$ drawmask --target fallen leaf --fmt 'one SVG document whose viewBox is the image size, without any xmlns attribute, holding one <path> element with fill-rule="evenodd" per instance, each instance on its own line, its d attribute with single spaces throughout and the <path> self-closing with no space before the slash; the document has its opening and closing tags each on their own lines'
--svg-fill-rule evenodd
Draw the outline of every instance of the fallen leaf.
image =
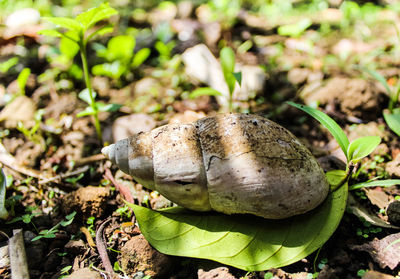
<svg viewBox="0 0 400 279">
<path fill-rule="evenodd" d="M 394 279 L 396 278 L 390 275 L 375 271 L 371 270 L 369 271 L 368 271 L 363 275 L 362 279 Z"/>
<path fill-rule="evenodd" d="M 350 193 L 348 203 L 348 208 L 350 209 L 351 213 L 357 216 L 357 217 L 361 218 L 375 226 L 377 226 L 381 227 L 388 228 L 400 229 L 400 227 L 395 226 L 388 223 L 381 219 L 376 215 L 372 213 L 371 213 L 364 207 L 354 199 L 354 198 Z"/>
<path fill-rule="evenodd" d="M 367 196 L 371 203 L 375 205 L 381 209 L 384 209 L 388 207 L 390 200 L 390 196 L 386 193 L 380 189 L 364 189 Z"/>
<path fill-rule="evenodd" d="M 389 267 L 392 270 L 396 268 L 400 261 L 400 252 L 399 254 L 400 246 L 400 233 L 395 233 L 397 234 L 392 234 L 382 239 L 378 239 L 376 238 L 372 241 L 368 243 L 361 245 L 353 245 L 349 248 L 355 250 L 368 252 L 375 262 L 377 262 L 381 268 Z"/>
</svg>

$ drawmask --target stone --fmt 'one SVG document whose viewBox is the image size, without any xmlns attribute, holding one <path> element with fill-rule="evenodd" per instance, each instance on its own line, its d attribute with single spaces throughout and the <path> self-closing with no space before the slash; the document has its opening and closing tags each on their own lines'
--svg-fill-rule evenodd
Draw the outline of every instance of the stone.
<svg viewBox="0 0 400 279">
<path fill-rule="evenodd" d="M 146 132 L 151 130 L 156 127 L 156 121 L 150 116 L 146 114 L 139 113 L 129 115 L 120 117 L 115 120 L 112 126 L 112 132 L 113 140 L 116 141 L 132 136 L 141 132 Z"/>
<path fill-rule="evenodd" d="M 219 62 L 210 51 L 207 46 L 203 44 L 198 45 L 188 49 L 182 54 L 182 58 L 185 64 L 185 70 L 187 75 L 196 80 L 207 85 L 212 88 L 220 92 L 224 96 L 217 96 L 216 98 L 218 103 L 221 107 L 228 108 L 229 90 L 224 78 L 222 70 Z M 234 94 L 234 100 L 246 101 L 255 97 L 255 95 L 263 90 L 266 78 L 266 75 L 260 67 L 249 65 L 237 65 L 236 66 L 236 71 L 242 71 L 242 86 L 236 86 Z"/>
<path fill-rule="evenodd" d="M 144 237 L 143 235 L 136 235 L 129 240 L 121 249 L 121 260 L 120 258 L 121 267 L 126 273 L 129 277 L 139 272 L 144 272 L 145 274 L 155 278 L 165 278 L 170 271 L 173 266 L 173 258 L 169 256 L 163 254 L 159 252 L 152 247 L 150 245 Z"/>
<path fill-rule="evenodd" d="M 78 240 L 71 240 L 66 244 L 64 248 L 67 253 L 73 255 L 77 255 L 81 253 L 86 249 L 85 244 L 82 239 Z"/>
<path fill-rule="evenodd" d="M 83 268 L 75 271 L 64 279 L 101 279 L 103 278 L 98 272 L 94 271 L 89 268 Z"/>
<path fill-rule="evenodd" d="M 79 188 L 79 189 L 70 193 L 63 197 L 61 206 L 63 210 L 67 215 L 74 211 L 78 212 L 77 216 L 81 217 L 85 220 L 90 217 L 100 218 L 103 214 L 105 210 L 106 206 L 107 198 L 109 196 L 110 192 L 108 188 L 91 186 Z"/>
<path fill-rule="evenodd" d="M 387 213 L 389 222 L 394 225 L 400 226 L 400 201 L 396 200 L 396 201 L 391 202 L 387 208 L 386 213 Z"/>
</svg>

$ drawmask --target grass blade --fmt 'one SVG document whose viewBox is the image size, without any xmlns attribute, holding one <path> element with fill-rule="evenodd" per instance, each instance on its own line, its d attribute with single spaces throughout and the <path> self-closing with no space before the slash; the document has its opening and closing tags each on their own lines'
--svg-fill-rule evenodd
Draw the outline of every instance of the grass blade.
<svg viewBox="0 0 400 279">
<path fill-rule="evenodd" d="M 385 121 L 391 130 L 399 136 L 400 136 L 400 114 L 396 113 L 385 113 L 383 114 Z"/>
<path fill-rule="evenodd" d="M 316 109 L 312 108 L 308 106 L 297 104 L 289 101 L 288 104 L 302 110 L 310 115 L 320 122 L 323 126 L 329 130 L 329 131 L 334 137 L 338 143 L 340 147 L 346 156 L 347 158 L 347 150 L 349 145 L 349 141 L 347 137 L 339 125 L 330 117 L 324 113 Z"/>
<path fill-rule="evenodd" d="M 365 182 L 360 183 L 349 186 L 349 190 L 353 190 L 370 187 L 388 187 L 396 185 L 400 185 L 400 179 L 389 179 L 387 180 L 377 180 L 373 181 Z"/>
</svg>

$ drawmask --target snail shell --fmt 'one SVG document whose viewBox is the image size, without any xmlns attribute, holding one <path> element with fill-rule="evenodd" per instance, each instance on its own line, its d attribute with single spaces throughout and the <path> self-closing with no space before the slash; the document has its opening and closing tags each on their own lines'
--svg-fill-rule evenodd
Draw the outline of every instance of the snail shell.
<svg viewBox="0 0 400 279">
<path fill-rule="evenodd" d="M 184 207 L 198 211 L 206 211 L 213 210 L 227 214 L 248 213 L 271 219 L 280 219 L 304 213 L 318 206 L 327 197 L 329 186 L 323 171 L 308 149 L 297 140 L 289 131 L 277 124 L 260 116 L 243 114 L 222 114 L 204 118 L 189 124 L 171 124 L 160 127 L 146 133 L 142 133 L 103 148 L 102 152 L 123 171 L 134 177 L 138 182 L 151 189 L 156 190 L 168 199 Z"/>
</svg>

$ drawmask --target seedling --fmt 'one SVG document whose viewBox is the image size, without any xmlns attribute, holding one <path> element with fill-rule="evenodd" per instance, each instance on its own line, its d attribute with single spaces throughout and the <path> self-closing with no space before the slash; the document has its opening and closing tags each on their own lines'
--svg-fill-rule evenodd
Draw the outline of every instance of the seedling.
<svg viewBox="0 0 400 279">
<path fill-rule="evenodd" d="M 38 212 L 36 212 L 37 207 L 35 206 L 29 206 L 25 208 L 25 214 L 19 217 L 16 217 L 11 220 L 7 222 L 7 224 L 16 223 L 14 222 L 22 221 L 26 224 L 32 224 L 33 228 L 34 226 L 35 231 L 38 231 L 35 225 L 32 220 L 34 217 L 40 215 L 40 213 Z"/>
<path fill-rule="evenodd" d="M 29 76 L 31 72 L 32 71 L 28 68 L 24 68 L 20 73 L 18 76 L 17 81 L 19 87 L 20 93 L 19 91 L 19 95 L 25 95 L 25 90 L 26 84 L 28 80 Z"/>
<path fill-rule="evenodd" d="M 72 266 L 71 265 L 63 267 L 60 271 L 60 274 L 61 276 L 57 278 L 60 279 L 67 278 L 71 269 L 72 269 Z"/>
<path fill-rule="evenodd" d="M 229 93 L 228 103 L 229 111 L 232 112 L 233 110 L 233 95 L 235 87 L 237 81 L 241 86 L 242 76 L 242 72 L 234 72 L 235 64 L 235 55 L 232 49 L 228 47 L 224 47 L 220 52 L 220 61 L 225 81 L 228 87 Z M 189 96 L 191 98 L 195 98 L 199 96 L 205 95 L 216 96 L 224 96 L 222 93 L 214 89 L 207 87 L 202 87 L 204 88 L 199 88 L 193 91 Z"/>
<path fill-rule="evenodd" d="M 131 219 L 132 212 L 130 208 L 126 205 L 125 206 L 118 208 L 115 212 L 119 214 L 122 218 L 127 219 Z"/>
<path fill-rule="evenodd" d="M 117 107 L 114 105 L 103 105 L 95 101 L 96 95 L 92 88 L 89 74 L 86 48 L 89 41 L 97 35 L 103 35 L 112 31 L 114 26 L 110 25 L 104 25 L 93 31 L 89 32 L 98 22 L 107 19 L 113 15 L 117 14 L 117 11 L 109 6 L 108 3 L 102 3 L 101 5 L 80 14 L 74 19 L 63 17 L 45 17 L 44 19 L 58 26 L 55 29 L 41 30 L 39 34 L 50 36 L 66 38 L 78 45 L 83 66 L 84 78 L 86 85 L 86 89 L 79 94 L 79 97 L 89 105 L 85 110 L 77 115 L 79 117 L 90 115 L 93 117 L 97 135 L 100 141 L 102 141 L 102 133 L 98 115 L 99 111 L 115 111 Z"/>
<path fill-rule="evenodd" d="M 34 117 L 35 123 L 33 127 L 29 129 L 25 127 L 23 123 L 18 121 L 17 125 L 17 129 L 22 133 L 23 133 L 26 138 L 36 144 L 42 145 L 41 146 L 43 150 L 46 148 L 44 139 L 43 138 L 39 129 L 41 123 L 42 117 L 45 111 L 42 109 L 39 110 L 34 113 Z"/>
<path fill-rule="evenodd" d="M 362 137 L 350 142 L 344 132 L 334 120 L 324 113 L 318 110 L 305 105 L 301 105 L 291 102 L 287 102 L 288 104 L 300 109 L 309 114 L 321 123 L 333 136 L 346 156 L 347 161 L 346 166 L 346 171 L 340 170 L 328 171 L 327 176 L 334 188 L 340 187 L 342 185 L 347 182 L 356 164 L 363 158 L 367 156 L 374 151 L 381 141 L 380 137 L 376 136 L 370 136 Z M 381 183 L 379 185 L 389 184 L 393 185 L 398 184 L 400 180 L 383 180 L 379 181 L 373 181 Z M 356 189 L 360 184 L 350 186 L 350 190 Z M 365 187 L 374 187 L 367 183 L 363 183 Z"/>
<path fill-rule="evenodd" d="M 397 108 L 400 91 L 400 82 L 399 80 L 391 87 L 384 77 L 376 71 L 362 67 L 362 70 L 370 75 L 380 83 L 382 84 L 386 91 L 389 96 L 389 101 L 388 108 L 383 113 L 384 118 L 389 128 L 399 136 L 400 136 L 400 108 Z"/>
<path fill-rule="evenodd" d="M 0 63 L 0 73 L 6 73 L 14 66 L 18 63 L 18 57 L 13 57 L 5 61 Z"/>
<path fill-rule="evenodd" d="M 87 228 L 91 235 L 94 237 L 96 233 L 94 227 L 95 219 L 96 218 L 92 216 L 88 218 L 86 222 L 89 226 Z"/>
<path fill-rule="evenodd" d="M 332 186 L 332 191 L 341 186 L 348 181 L 355 166 L 361 159 L 367 156 L 374 151 L 381 141 L 381 139 L 377 136 L 370 136 L 362 137 L 350 142 L 344 132 L 334 120 L 324 113 L 318 110 L 305 105 L 301 105 L 291 102 L 287 102 L 288 104 L 300 109 L 309 114 L 321 123 L 333 136 L 346 156 L 347 162 L 346 167 L 346 171 L 340 170 L 335 170 L 327 172 L 327 178 Z M 370 181 L 354 184 L 349 186 L 349 190 L 354 190 L 369 187 L 388 187 L 400 184 L 400 179 L 389 179 L 387 180 L 368 180 Z"/>
<path fill-rule="evenodd" d="M 55 225 L 55 226 L 48 230 L 43 230 L 39 232 L 39 235 L 32 239 L 32 242 L 36 241 L 42 238 L 55 238 L 56 235 L 54 235 L 58 232 L 58 228 L 61 226 L 65 227 L 71 224 L 76 214 L 76 212 L 75 211 L 70 214 L 66 216 L 64 221 L 61 221 Z"/>
<path fill-rule="evenodd" d="M 347 160 L 346 167 L 346 171 L 335 171 L 332 175 L 338 176 L 342 178 L 337 186 L 341 185 L 347 181 L 356 163 L 357 163 L 363 158 L 367 156 L 374 151 L 376 147 L 380 144 L 381 140 L 379 136 L 370 136 L 362 137 L 350 142 L 344 132 L 340 127 L 334 120 L 324 113 L 316 109 L 312 108 L 308 106 L 296 104 L 292 102 L 288 102 L 288 104 L 300 109 L 309 114 L 321 123 L 333 136 L 338 143 L 345 155 Z"/>
<path fill-rule="evenodd" d="M 131 69 L 137 69 L 149 56 L 151 52 L 149 48 L 145 48 L 141 49 L 135 53 L 134 51 L 136 43 L 134 36 L 123 35 L 122 35 L 111 38 L 109 41 L 106 49 L 103 45 L 98 46 L 97 55 L 106 59 L 109 62 L 107 63 L 97 65 L 92 68 L 92 73 L 96 75 L 104 75 L 117 80 L 124 74 L 129 73 Z"/>
</svg>

